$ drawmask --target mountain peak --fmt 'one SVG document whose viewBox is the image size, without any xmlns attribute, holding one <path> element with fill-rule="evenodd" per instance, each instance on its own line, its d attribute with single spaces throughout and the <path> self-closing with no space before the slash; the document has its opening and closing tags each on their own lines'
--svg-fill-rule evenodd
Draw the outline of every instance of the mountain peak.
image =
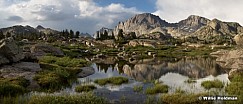
<svg viewBox="0 0 243 104">
<path fill-rule="evenodd" d="M 134 32 L 138 35 L 140 35 L 150 33 L 150 31 L 158 27 L 167 27 L 172 25 L 169 23 L 164 20 L 163 20 L 158 16 L 154 15 L 150 13 L 141 13 L 143 14 L 138 14 L 124 22 L 120 22 L 116 28 L 114 29 L 114 33 L 117 34 L 119 29 L 123 29 L 123 30 L 125 33 Z"/>
<path fill-rule="evenodd" d="M 142 24 L 145 23 L 154 24 L 158 23 L 162 25 L 163 24 L 169 24 L 167 22 L 163 20 L 158 16 L 154 15 L 150 13 L 141 13 L 143 14 L 138 14 L 131 18 L 132 21 L 130 22 Z"/>
<path fill-rule="evenodd" d="M 35 28 L 39 30 L 41 29 L 45 29 L 43 26 L 39 25 Z"/>
<path fill-rule="evenodd" d="M 190 18 L 205 18 L 197 15 L 191 15 L 187 18 L 189 19 Z"/>
<path fill-rule="evenodd" d="M 210 22 L 210 20 L 204 17 L 199 16 L 195 15 L 190 15 L 188 18 L 183 20 L 178 23 L 178 26 L 182 29 L 190 32 L 194 32 L 195 31 L 203 26 L 208 25 L 206 24 Z"/>
</svg>

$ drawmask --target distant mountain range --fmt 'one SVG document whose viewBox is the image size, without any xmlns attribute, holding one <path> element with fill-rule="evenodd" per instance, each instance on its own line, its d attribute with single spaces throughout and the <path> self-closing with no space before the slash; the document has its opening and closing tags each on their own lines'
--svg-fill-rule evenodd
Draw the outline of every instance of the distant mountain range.
<svg viewBox="0 0 243 104">
<path fill-rule="evenodd" d="M 122 29 L 124 33 L 126 33 L 135 32 L 137 36 L 148 35 L 152 33 L 159 32 L 165 35 L 170 35 L 175 38 L 196 37 L 201 40 L 208 40 L 213 39 L 215 39 L 210 41 L 215 41 L 216 38 L 226 38 L 231 39 L 236 35 L 242 33 L 243 33 L 243 28 L 239 23 L 233 22 L 224 22 L 217 19 L 215 19 L 211 20 L 206 18 L 194 15 L 192 15 L 185 19 L 180 21 L 177 23 L 171 23 L 167 22 L 159 17 L 150 13 L 144 13 L 142 14 L 138 14 L 124 22 L 119 22 L 119 23 L 113 30 L 114 34 L 118 33 L 119 29 Z"/>
<path fill-rule="evenodd" d="M 215 19 L 211 20 L 204 17 L 193 15 L 192 15 L 185 19 L 180 21 L 177 23 L 170 23 L 162 19 L 158 16 L 154 15 L 150 13 L 145 13 L 141 14 L 138 14 L 127 20 L 123 22 L 119 22 L 117 26 L 116 26 L 112 29 L 106 28 L 104 27 L 97 31 L 95 37 L 98 34 L 104 33 L 104 31 L 107 31 L 110 36 L 112 34 L 117 35 L 119 30 L 122 29 L 124 33 L 125 36 L 131 32 L 135 32 L 136 36 L 139 37 L 148 37 L 153 36 L 153 37 L 158 38 L 165 36 L 170 36 L 174 38 L 181 38 L 179 39 L 186 38 L 195 38 L 202 41 L 206 41 L 209 42 L 221 40 L 230 41 L 238 34 L 242 34 L 243 32 L 243 28 L 239 23 L 233 22 L 224 22 L 217 19 Z M 50 34 L 50 33 L 54 34 L 58 34 L 61 32 L 50 28 L 46 28 L 40 25 L 35 28 L 30 26 L 25 26 L 17 25 L 15 26 L 5 28 L 1 28 L 0 31 L 1 31 L 5 34 L 8 32 L 12 34 L 26 34 L 24 33 L 33 34 L 37 34 L 41 33 Z M 82 37 L 83 36 L 91 36 L 90 34 L 86 33 L 80 33 Z M 159 34 L 164 36 L 158 36 L 158 32 Z M 157 33 L 155 37 L 154 34 L 152 33 Z"/>
<path fill-rule="evenodd" d="M 55 30 L 50 28 L 46 28 L 40 25 L 39 24 L 36 28 L 26 25 L 28 26 L 17 25 L 15 26 L 5 28 L 1 28 L 0 31 L 4 32 L 2 33 L 5 34 L 9 33 L 14 35 L 17 34 L 38 34 L 42 33 L 47 34 L 60 34 L 60 31 Z M 91 37 L 91 35 L 87 33 L 80 33 L 80 37 L 81 36 Z"/>
</svg>

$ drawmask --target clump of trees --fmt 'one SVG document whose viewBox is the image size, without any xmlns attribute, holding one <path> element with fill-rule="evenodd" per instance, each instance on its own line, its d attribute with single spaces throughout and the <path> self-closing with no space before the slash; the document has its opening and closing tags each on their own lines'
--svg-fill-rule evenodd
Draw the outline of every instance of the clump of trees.
<svg viewBox="0 0 243 104">
<path fill-rule="evenodd" d="M 80 32 L 78 31 L 77 30 L 74 35 L 74 31 L 72 30 L 65 29 L 67 30 L 63 30 L 61 33 L 61 36 L 67 39 L 67 38 L 71 39 L 69 38 L 79 38 Z"/>
<path fill-rule="evenodd" d="M 96 40 L 102 40 L 115 39 L 115 38 L 113 31 L 112 33 L 109 37 L 107 30 L 104 30 L 103 34 L 102 32 L 101 34 L 98 30 L 97 32 L 97 36 Z"/>
</svg>

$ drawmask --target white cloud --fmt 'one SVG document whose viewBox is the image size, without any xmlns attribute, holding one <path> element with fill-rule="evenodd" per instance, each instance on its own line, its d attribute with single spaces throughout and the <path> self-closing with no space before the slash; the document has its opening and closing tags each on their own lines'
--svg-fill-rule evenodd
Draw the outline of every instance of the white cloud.
<svg viewBox="0 0 243 104">
<path fill-rule="evenodd" d="M 119 21 L 123 21 L 128 18 L 139 12 L 136 8 L 127 8 L 121 4 L 112 4 L 103 7 L 98 5 L 92 0 L 12 0 L 8 1 L 0 1 L 0 13 L 5 15 L 0 17 L 0 22 L 4 23 L 0 25 L 0 27 L 4 27 L 18 24 L 36 26 L 40 24 L 41 25 L 53 28 L 59 29 L 59 30 L 68 28 L 69 29 L 79 30 L 82 32 L 86 32 L 93 33 L 100 28 L 104 26 L 105 27 L 113 28 Z M 19 17 L 19 21 L 17 23 L 12 19 L 18 19 L 15 17 Z M 7 21 L 11 20 L 13 21 Z"/>
<path fill-rule="evenodd" d="M 216 18 L 217 18 L 224 21 L 229 21 L 238 22 L 243 25 L 243 19 L 241 13 L 242 15 L 243 5 L 243 0 L 157 0 L 156 5 L 157 7 L 157 11 L 153 14 L 156 14 L 160 16 L 162 18 L 170 22 L 178 22 L 179 20 L 187 18 L 190 15 L 198 15 L 206 17 L 211 19 Z"/>
</svg>

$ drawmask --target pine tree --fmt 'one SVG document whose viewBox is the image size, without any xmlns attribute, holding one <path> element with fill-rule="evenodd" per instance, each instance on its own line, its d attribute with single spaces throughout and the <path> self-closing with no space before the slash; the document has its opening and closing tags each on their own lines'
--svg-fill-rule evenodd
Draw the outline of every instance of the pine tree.
<svg viewBox="0 0 243 104">
<path fill-rule="evenodd" d="M 124 38 L 123 34 L 123 30 L 121 29 L 119 29 L 118 34 L 118 40 L 122 40 Z"/>
<path fill-rule="evenodd" d="M 111 39 L 115 39 L 114 33 L 112 31 Z"/>
<path fill-rule="evenodd" d="M 79 38 L 80 34 L 80 32 L 78 31 L 76 31 L 75 38 Z"/>
<path fill-rule="evenodd" d="M 67 38 L 69 37 L 69 31 L 66 29 L 64 33 L 65 34 L 64 37 Z"/>
<path fill-rule="evenodd" d="M 70 30 L 70 37 L 69 35 L 70 38 L 74 38 L 74 31 L 72 30 Z"/>
<path fill-rule="evenodd" d="M 132 39 L 136 39 L 137 37 L 136 38 L 136 33 L 135 32 L 131 32 L 130 34 Z"/>
<path fill-rule="evenodd" d="M 105 29 L 103 36 L 104 41 L 106 39 L 108 39 L 108 33 Z"/>
</svg>

